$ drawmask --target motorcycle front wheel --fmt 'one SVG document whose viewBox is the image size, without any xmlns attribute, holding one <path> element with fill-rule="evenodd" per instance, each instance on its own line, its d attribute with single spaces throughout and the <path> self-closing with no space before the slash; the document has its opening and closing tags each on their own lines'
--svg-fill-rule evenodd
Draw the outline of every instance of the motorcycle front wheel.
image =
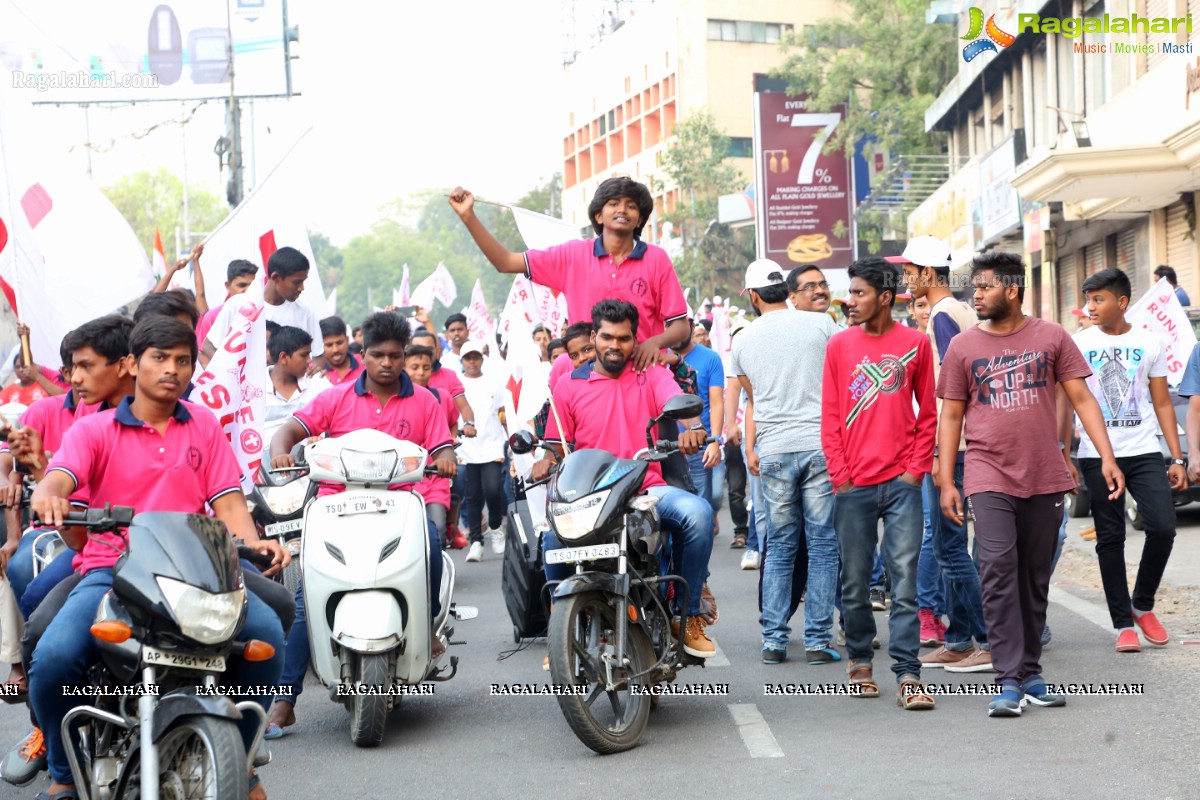
<svg viewBox="0 0 1200 800">
<path fill-rule="evenodd" d="M 351 709 L 351 739 L 357 747 L 376 747 L 382 743 L 387 714 L 388 697 L 381 694 L 356 694 L 353 699 Z M 365 686 L 385 687 L 391 684 L 387 654 L 364 655 L 359 657 L 359 682 Z"/>
<path fill-rule="evenodd" d="M 204 716 L 182 717 L 163 737 L 157 746 L 159 754 L 159 800 L 246 800 L 248 793 L 248 775 L 246 754 L 242 738 L 236 723 L 228 719 Z M 114 796 L 130 800 L 140 798 L 140 763 L 134 762 L 126 773 L 122 789 Z"/>
<path fill-rule="evenodd" d="M 548 640 L 551 677 L 556 686 L 583 686 L 586 690 L 580 695 L 560 694 L 557 699 L 567 722 L 581 742 L 597 753 L 608 754 L 626 751 L 637 745 L 644 731 L 651 707 L 651 696 L 634 693 L 630 684 L 642 687 L 649 686 L 644 677 L 625 682 L 612 691 L 606 691 L 606 669 L 601 654 L 615 652 L 615 612 L 607 596 L 597 591 L 560 598 L 555 602 L 549 623 Z M 649 669 L 653 663 L 652 648 L 642 629 L 629 624 L 625 652 L 629 662 L 626 673 L 635 675 Z"/>
</svg>

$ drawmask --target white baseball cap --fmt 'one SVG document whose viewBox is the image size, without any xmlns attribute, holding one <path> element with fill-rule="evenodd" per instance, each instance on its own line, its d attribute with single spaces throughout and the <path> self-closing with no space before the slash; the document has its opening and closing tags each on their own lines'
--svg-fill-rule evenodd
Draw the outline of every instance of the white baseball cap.
<svg viewBox="0 0 1200 800">
<path fill-rule="evenodd" d="M 752 289 L 759 289 L 774 285 L 781 285 L 785 283 L 786 271 L 773 261 L 768 259 L 758 259 L 749 264 L 746 271 L 745 287 L 740 294 L 744 295 L 748 291 Z"/>
<path fill-rule="evenodd" d="M 893 264 L 905 264 L 910 263 L 923 267 L 951 267 L 950 249 L 943 241 L 933 236 L 926 235 L 910 239 L 907 243 L 902 255 L 887 257 L 883 260 Z"/>
<path fill-rule="evenodd" d="M 485 344 L 480 341 L 469 341 L 463 345 L 460 352 L 460 359 L 470 353 L 475 353 L 480 355 L 484 355 L 484 350 Z"/>
</svg>

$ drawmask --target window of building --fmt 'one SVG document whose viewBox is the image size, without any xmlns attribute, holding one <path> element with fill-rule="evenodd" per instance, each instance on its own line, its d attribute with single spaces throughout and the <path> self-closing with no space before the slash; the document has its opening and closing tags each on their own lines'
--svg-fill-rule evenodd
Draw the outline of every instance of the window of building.
<svg viewBox="0 0 1200 800">
<path fill-rule="evenodd" d="M 763 43 L 774 44 L 780 42 L 783 36 L 791 32 L 792 28 L 791 24 L 736 20 L 716 20 L 710 19 L 707 23 L 707 38 L 711 41 L 723 41 L 749 43 Z"/>
<path fill-rule="evenodd" d="M 753 140 L 749 137 L 730 137 L 727 153 L 727 157 L 742 157 L 749 158 L 753 157 Z"/>
<path fill-rule="evenodd" d="M 1079 63 L 1084 72 L 1084 88 L 1085 112 L 1090 113 L 1105 104 L 1109 98 L 1109 79 L 1108 74 L 1111 67 L 1112 58 L 1080 58 Z M 1106 5 L 1105 0 L 1101 0 L 1093 5 L 1085 14 L 1085 18 L 1093 18 L 1099 21 L 1103 19 Z M 1105 34 L 1102 40 L 1093 37 L 1092 42 L 1109 42 L 1109 37 Z"/>
</svg>

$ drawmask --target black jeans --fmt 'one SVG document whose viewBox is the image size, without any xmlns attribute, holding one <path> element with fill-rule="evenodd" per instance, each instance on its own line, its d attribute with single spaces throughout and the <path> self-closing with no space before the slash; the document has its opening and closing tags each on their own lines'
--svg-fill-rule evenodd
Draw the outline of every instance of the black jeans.
<svg viewBox="0 0 1200 800">
<path fill-rule="evenodd" d="M 488 528 L 500 529 L 504 521 L 506 506 L 503 482 L 506 473 L 503 462 L 490 462 L 481 464 L 466 464 L 469 488 L 466 499 L 467 511 L 471 542 L 482 542 L 484 530 L 483 523 L 483 510 L 486 503 Z"/>
<path fill-rule="evenodd" d="M 726 443 L 724 447 L 728 504 L 734 528 L 733 534 L 744 536 L 748 535 L 748 512 L 746 507 L 747 471 L 740 446 Z"/>
<path fill-rule="evenodd" d="M 1176 521 L 1170 486 L 1161 454 L 1154 453 L 1116 459 L 1119 468 L 1125 476 L 1126 490 L 1135 499 L 1145 527 L 1145 540 L 1132 596 L 1132 604 L 1140 611 L 1153 611 L 1155 596 L 1172 549 L 1176 531 Z M 1079 459 L 1090 497 L 1096 533 L 1096 549 L 1102 581 L 1113 625 L 1119 629 L 1133 626 L 1124 549 L 1126 534 L 1125 495 L 1114 501 L 1108 499 L 1109 493 L 1098 458 Z"/>
</svg>

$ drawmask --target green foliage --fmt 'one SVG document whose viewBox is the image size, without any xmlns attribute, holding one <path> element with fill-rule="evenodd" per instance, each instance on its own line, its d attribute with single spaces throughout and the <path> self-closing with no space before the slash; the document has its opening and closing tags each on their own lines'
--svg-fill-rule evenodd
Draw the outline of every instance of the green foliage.
<svg viewBox="0 0 1200 800">
<path fill-rule="evenodd" d="M 183 232 L 183 185 L 180 179 L 164 168 L 154 172 L 144 171 L 123 178 L 102 190 L 129 223 L 148 254 L 152 256 L 156 228 L 160 231 L 167 260 L 171 262 L 175 257 L 175 233 L 177 228 Z M 189 211 L 190 229 L 193 233 L 210 231 L 227 216 L 228 208 L 220 196 L 191 185 L 189 196 Z M 193 242 L 183 242 L 183 250 L 187 250 L 200 239 L 194 236 Z"/>
<path fill-rule="evenodd" d="M 321 270 L 321 276 L 323 285 L 327 294 L 340 283 L 343 266 L 343 258 L 339 249 L 332 244 L 328 236 L 317 231 L 309 230 L 309 240 L 317 267 Z"/>
<path fill-rule="evenodd" d="M 958 52 L 954 26 L 925 23 L 928 0 L 843 0 L 847 13 L 842 17 L 821 21 L 789 35 L 782 44 L 788 57 L 774 75 L 788 80 L 790 92 L 809 95 L 811 111 L 826 111 L 839 104 L 848 103 L 848 114 L 826 147 L 827 152 L 842 151 L 851 155 L 858 141 L 873 135 L 884 152 L 925 154 L 945 152 L 945 135 L 925 133 L 924 112 L 956 73 Z"/>
<path fill-rule="evenodd" d="M 450 309 L 438 306 L 429 313 L 440 329 L 445 317 L 467 306 L 476 280 L 480 280 L 492 319 L 497 317 L 512 285 L 512 276 L 499 274 L 481 253 L 447 201 L 448 189 L 437 189 L 397 199 L 383 208 L 384 217 L 373 225 L 370 233 L 356 237 L 341 249 L 338 304 L 346 321 L 354 326 L 369 314 L 368 289 L 374 306 L 384 307 L 391 304 L 393 289 L 399 287 L 405 263 L 409 265 L 412 290 L 433 272 L 439 262 L 445 264 L 455 281 L 459 295 Z M 526 249 L 509 210 L 479 201 L 475 207 L 476 214 L 490 231 L 510 250 L 521 252 Z M 556 175 L 544 181 L 517 201 L 518 206 L 543 213 L 561 208 L 561 179 Z"/>
<path fill-rule="evenodd" d="M 754 256 L 753 229 L 736 230 L 716 223 L 719 196 L 737 191 L 741 187 L 737 171 L 728 160 L 729 140 L 710 114 L 701 111 L 679 122 L 663 155 L 662 165 L 664 181 L 680 189 L 680 201 L 673 212 L 664 216 L 682 238 L 683 251 L 673 262 L 682 286 L 693 288 L 694 298 L 729 293 L 729 271 L 740 272 Z"/>
</svg>

